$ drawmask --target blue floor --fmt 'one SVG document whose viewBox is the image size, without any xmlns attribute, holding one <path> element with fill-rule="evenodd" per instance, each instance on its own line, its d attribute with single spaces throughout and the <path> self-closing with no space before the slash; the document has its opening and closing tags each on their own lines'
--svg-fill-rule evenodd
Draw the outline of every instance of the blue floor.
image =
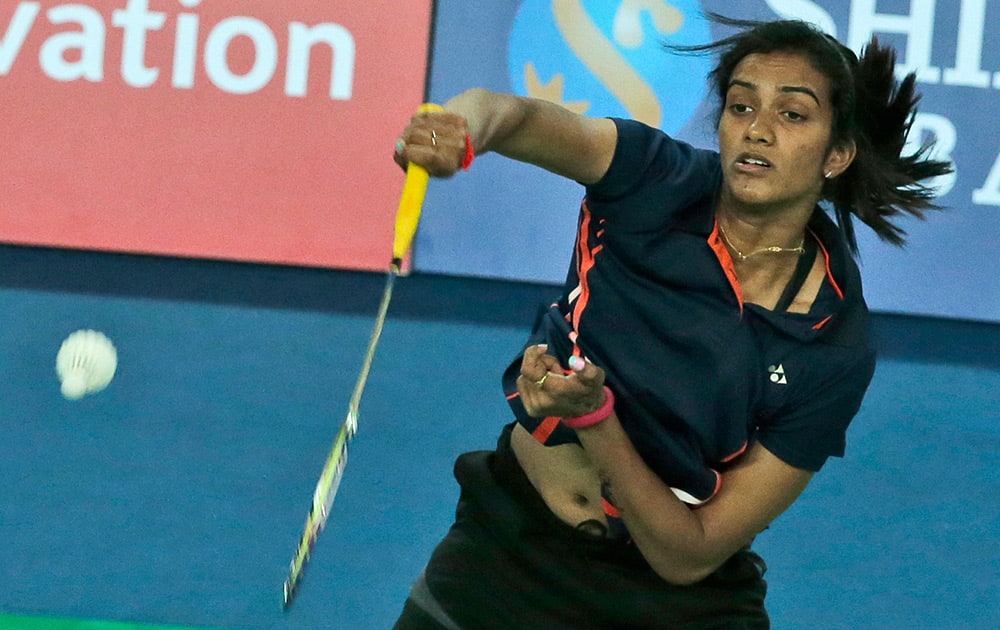
<svg viewBox="0 0 1000 630">
<path fill-rule="evenodd" d="M 151 260 L 91 257 L 74 258 L 75 280 L 66 280 L 58 254 L 6 248 L 0 255 L 0 430 L 0 613 L 242 629 L 389 628 L 430 550 L 449 525 L 457 490 L 451 478 L 451 461 L 463 450 L 490 448 L 507 413 L 497 377 L 524 337 L 535 304 L 511 311 L 509 303 L 550 289 L 418 276 L 401 279 L 361 407 L 360 427 L 341 490 L 293 609 L 281 612 L 281 586 L 309 506 L 317 476 L 347 403 L 369 335 L 382 283 L 381 277 Z M 998 326 L 977 325 L 942 346 L 974 345 L 985 352 L 962 362 L 889 343 L 867 399 L 850 432 L 847 459 L 831 461 L 796 505 L 758 538 L 757 548 L 769 562 L 769 607 L 776 628 L 1000 628 L 996 603 L 1000 577 L 1000 478 L 993 463 L 1000 446 Z M 103 330 L 119 347 L 119 372 L 106 392 L 72 403 L 61 398 L 53 364 L 61 340 L 79 327 Z M 130 269 L 117 280 L 108 269 Z"/>
</svg>

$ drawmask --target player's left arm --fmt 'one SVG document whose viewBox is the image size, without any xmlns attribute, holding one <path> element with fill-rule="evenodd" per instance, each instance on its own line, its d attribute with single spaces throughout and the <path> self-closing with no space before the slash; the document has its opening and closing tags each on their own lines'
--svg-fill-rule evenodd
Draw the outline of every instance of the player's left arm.
<svg viewBox="0 0 1000 630">
<path fill-rule="evenodd" d="M 578 437 L 610 490 L 613 501 L 636 544 L 653 569 L 667 581 L 676 584 L 690 584 L 705 578 L 763 530 L 798 498 L 812 478 L 814 473 L 787 465 L 758 442 L 753 445 L 732 468 L 723 473 L 721 489 L 708 503 L 694 510 L 678 499 L 662 480 L 643 462 L 614 413 L 605 421 L 578 431 Z"/>
<path fill-rule="evenodd" d="M 705 578 L 763 530 L 798 498 L 811 480 L 813 473 L 787 464 L 757 442 L 722 476 L 721 488 L 709 502 L 695 509 L 680 501 L 667 485 L 646 465 L 613 412 L 603 421 L 577 431 L 579 440 L 612 494 L 611 499 L 625 523 L 634 541 L 654 570 L 667 581 L 676 584 L 691 584 Z M 524 406 L 532 416 L 575 417 L 602 406 L 604 374 L 600 368 L 588 362 L 580 362 L 568 376 L 554 357 L 545 353 L 545 346 L 533 346 L 525 350 L 518 386 Z M 544 388 L 536 383 L 547 372 Z"/>
</svg>

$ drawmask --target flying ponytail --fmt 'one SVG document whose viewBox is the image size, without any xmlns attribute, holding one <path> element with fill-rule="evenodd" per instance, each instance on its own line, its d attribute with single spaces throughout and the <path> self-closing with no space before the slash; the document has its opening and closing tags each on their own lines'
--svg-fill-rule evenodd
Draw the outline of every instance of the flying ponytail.
<svg viewBox="0 0 1000 630">
<path fill-rule="evenodd" d="M 916 77 L 912 72 L 899 83 L 894 76 L 896 55 L 892 48 L 881 46 L 874 36 L 852 68 L 856 103 L 854 114 L 855 127 L 851 136 L 857 147 L 857 155 L 848 170 L 837 179 L 827 182 L 823 195 L 833 204 L 839 225 L 853 251 L 858 250 L 851 215 L 856 216 L 884 240 L 898 246 L 905 244 L 905 232 L 894 220 L 902 214 L 922 219 L 926 210 L 939 209 L 933 202 L 935 191 L 922 181 L 952 172 L 951 163 L 929 159 L 928 155 L 933 145 L 925 143 L 914 155 L 902 155 L 920 97 L 916 91 Z"/>
</svg>

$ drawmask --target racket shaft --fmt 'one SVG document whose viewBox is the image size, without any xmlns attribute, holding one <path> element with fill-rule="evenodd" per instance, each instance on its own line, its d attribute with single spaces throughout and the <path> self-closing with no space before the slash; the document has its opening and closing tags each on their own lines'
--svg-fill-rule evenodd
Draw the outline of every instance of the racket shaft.
<svg viewBox="0 0 1000 630">
<path fill-rule="evenodd" d="M 357 430 L 358 409 L 386 318 L 397 272 L 391 269 L 388 274 L 386 284 L 361 369 L 350 400 L 347 414 L 339 429 L 315 489 L 312 503 L 296 553 L 291 562 L 288 575 L 284 584 L 284 608 L 290 605 L 317 538 L 324 527 L 346 466 L 350 443 Z"/>
</svg>

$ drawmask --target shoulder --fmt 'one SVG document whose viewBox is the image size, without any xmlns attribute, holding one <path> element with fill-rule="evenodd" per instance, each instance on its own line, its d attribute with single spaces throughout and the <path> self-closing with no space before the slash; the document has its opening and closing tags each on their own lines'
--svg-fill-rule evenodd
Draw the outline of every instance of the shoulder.
<svg viewBox="0 0 1000 630">
<path fill-rule="evenodd" d="M 630 194 L 641 189 L 660 188 L 706 189 L 718 187 L 721 177 L 718 152 L 696 148 L 667 134 L 663 131 L 634 120 L 612 118 L 618 132 L 614 155 L 606 173 L 599 181 L 587 187 L 588 200 L 613 200 Z"/>
</svg>

